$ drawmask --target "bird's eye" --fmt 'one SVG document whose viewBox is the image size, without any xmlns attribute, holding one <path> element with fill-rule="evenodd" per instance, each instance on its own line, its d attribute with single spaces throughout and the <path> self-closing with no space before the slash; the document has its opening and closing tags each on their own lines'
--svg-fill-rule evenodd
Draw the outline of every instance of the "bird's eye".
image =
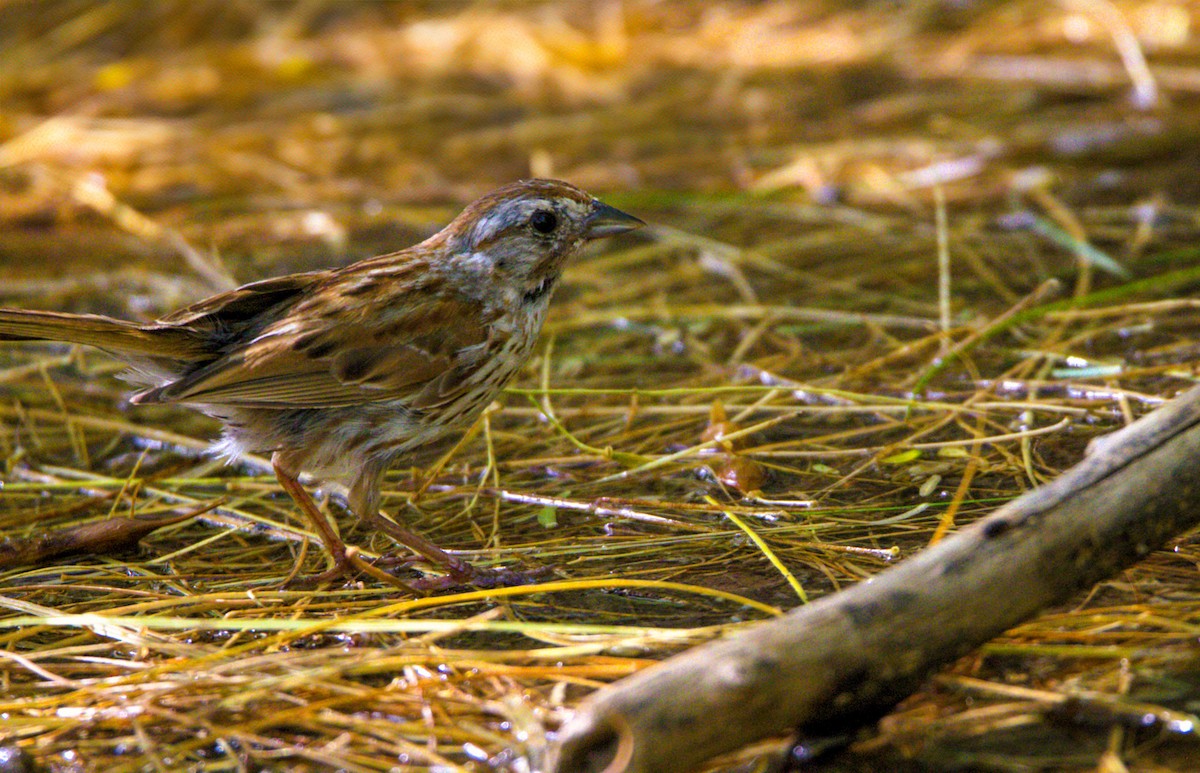
<svg viewBox="0 0 1200 773">
<path fill-rule="evenodd" d="M 558 224 L 558 218 L 552 211 L 546 210 L 537 210 L 530 217 L 530 224 L 534 230 L 542 234 L 550 234 L 555 230 Z"/>
</svg>

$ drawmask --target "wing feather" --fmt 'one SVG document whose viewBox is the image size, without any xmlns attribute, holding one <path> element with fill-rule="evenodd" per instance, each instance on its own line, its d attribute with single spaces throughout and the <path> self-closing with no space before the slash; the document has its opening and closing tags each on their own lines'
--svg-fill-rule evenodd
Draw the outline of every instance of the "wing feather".
<svg viewBox="0 0 1200 773">
<path fill-rule="evenodd" d="M 448 398 L 455 390 L 465 388 L 469 378 L 494 346 L 502 345 L 505 336 L 490 325 L 464 322 L 481 318 L 481 308 L 476 302 L 450 297 L 428 299 L 423 292 L 397 298 L 373 318 L 363 313 L 360 290 L 336 303 L 321 306 L 321 315 L 310 307 L 321 293 L 327 301 L 334 290 L 324 287 L 245 345 L 165 386 L 138 395 L 137 402 L 177 402 L 263 408 L 306 408 L 339 407 L 386 400 L 416 400 L 432 405 Z M 412 303 L 413 297 L 422 297 L 422 303 Z"/>
<path fill-rule="evenodd" d="M 228 328 L 263 318 L 263 313 L 283 302 L 294 302 L 311 288 L 319 284 L 331 275 L 327 270 L 281 276 L 247 284 L 232 290 L 204 299 L 161 318 L 156 322 L 162 326 L 183 326 L 202 329 Z"/>
</svg>

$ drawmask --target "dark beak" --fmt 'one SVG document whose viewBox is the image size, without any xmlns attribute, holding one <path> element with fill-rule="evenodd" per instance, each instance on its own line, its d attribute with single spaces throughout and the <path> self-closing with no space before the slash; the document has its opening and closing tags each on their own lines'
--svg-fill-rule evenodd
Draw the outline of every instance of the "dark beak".
<svg viewBox="0 0 1200 773">
<path fill-rule="evenodd" d="M 640 219 L 625 213 L 599 201 L 595 201 L 592 212 L 588 217 L 585 232 L 585 238 L 592 239 L 620 234 L 642 227 L 646 224 Z"/>
</svg>

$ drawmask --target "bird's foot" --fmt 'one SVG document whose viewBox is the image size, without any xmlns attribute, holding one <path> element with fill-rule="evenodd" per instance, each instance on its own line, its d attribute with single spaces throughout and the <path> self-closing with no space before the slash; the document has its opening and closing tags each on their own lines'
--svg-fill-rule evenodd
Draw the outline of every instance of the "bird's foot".
<svg viewBox="0 0 1200 773">
<path fill-rule="evenodd" d="M 415 568 L 417 564 L 430 564 L 443 574 L 430 574 L 415 580 L 404 581 L 406 585 L 419 592 L 430 593 L 463 587 L 473 587 L 479 589 L 487 589 L 535 584 L 553 572 L 553 567 L 537 567 L 527 570 L 521 570 L 504 567 L 481 567 L 448 553 L 444 553 L 445 561 L 432 562 L 426 557 L 418 555 L 396 556 L 385 556 L 375 562 L 375 570 L 380 571 L 385 565 L 389 574 L 401 568 Z"/>
<path fill-rule="evenodd" d="M 537 567 L 530 570 L 520 570 L 503 567 L 478 567 L 460 559 L 455 567 L 444 567 L 448 572 L 443 575 L 429 575 L 409 583 L 415 590 L 426 592 L 435 592 L 463 586 L 468 586 L 480 589 L 491 589 L 535 584 L 552 572 L 551 567 Z"/>
<path fill-rule="evenodd" d="M 347 583 L 356 581 L 364 574 L 374 578 L 384 583 L 419 595 L 422 591 L 413 585 L 403 581 L 394 575 L 363 559 L 355 547 L 348 545 L 341 554 L 333 556 L 333 565 L 325 571 L 317 574 L 302 576 L 295 572 L 280 585 L 280 590 L 310 590 L 320 588 L 335 582 Z"/>
<path fill-rule="evenodd" d="M 403 556 L 386 556 L 376 562 L 376 569 L 387 565 L 390 570 L 415 567 L 416 563 L 431 565 L 438 573 L 405 583 L 418 592 L 430 593 L 463 586 L 484 589 L 534 584 L 539 578 L 550 572 L 551 568 L 538 568 L 531 571 L 522 571 L 501 567 L 478 567 L 440 547 L 421 535 L 376 512 L 372 515 L 362 516 L 367 523 L 414 552 Z"/>
</svg>

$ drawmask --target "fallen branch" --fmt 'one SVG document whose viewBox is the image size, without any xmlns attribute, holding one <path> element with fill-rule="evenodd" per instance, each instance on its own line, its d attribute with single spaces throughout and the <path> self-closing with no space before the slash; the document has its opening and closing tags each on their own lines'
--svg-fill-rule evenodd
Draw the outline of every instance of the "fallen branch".
<svg viewBox="0 0 1200 773">
<path fill-rule="evenodd" d="M 1200 388 L 1196 388 L 1135 423 L 1094 443 L 1084 460 L 1051 483 L 1015 499 L 990 516 L 874 578 L 736 636 L 688 651 L 589 696 L 561 730 L 550 768 L 557 773 L 669 773 L 695 770 L 703 761 L 765 737 L 793 731 L 810 736 L 846 733 L 878 718 L 921 685 L 931 672 L 1024 620 L 1116 573 L 1200 522 Z"/>
</svg>

